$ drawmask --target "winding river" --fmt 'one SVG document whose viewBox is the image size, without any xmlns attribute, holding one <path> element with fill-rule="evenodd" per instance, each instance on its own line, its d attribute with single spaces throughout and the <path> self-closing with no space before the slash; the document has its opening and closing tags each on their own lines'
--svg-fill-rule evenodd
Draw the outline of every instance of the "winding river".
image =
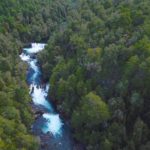
<svg viewBox="0 0 150 150">
<path fill-rule="evenodd" d="M 37 53 L 43 50 L 46 45 L 47 44 L 39 43 L 32 43 L 30 48 L 24 48 L 22 53 L 19 57 L 28 64 L 27 81 L 28 84 L 30 88 L 30 94 L 32 98 L 32 109 L 36 115 L 36 118 L 34 123 L 32 127 L 32 130 L 35 135 L 39 137 L 40 143 L 41 143 L 40 150 L 70 150 L 74 149 L 73 146 L 73 142 L 69 128 L 63 121 L 55 110 L 52 104 L 48 98 L 49 84 L 47 83 L 43 83 L 42 78 L 42 73 L 38 64 L 38 62 L 36 56 Z"/>
</svg>

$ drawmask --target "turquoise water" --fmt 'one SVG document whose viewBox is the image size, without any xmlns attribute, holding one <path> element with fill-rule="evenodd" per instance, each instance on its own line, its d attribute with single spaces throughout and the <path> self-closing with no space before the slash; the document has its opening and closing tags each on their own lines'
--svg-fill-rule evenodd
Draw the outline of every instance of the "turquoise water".
<svg viewBox="0 0 150 150">
<path fill-rule="evenodd" d="M 30 89 L 30 94 L 32 98 L 33 103 L 35 107 L 41 107 L 44 111 L 44 113 L 34 122 L 33 126 L 33 130 L 34 134 L 39 136 L 40 137 L 42 142 L 46 143 L 45 146 L 41 147 L 42 150 L 72 150 L 72 140 L 70 132 L 68 126 L 63 122 L 58 113 L 54 110 L 53 106 L 49 100 L 48 97 L 49 85 L 46 83 L 43 84 L 42 79 L 42 73 L 38 65 L 38 62 L 36 58 L 36 53 L 37 53 L 43 50 L 46 45 L 47 44 L 39 43 L 32 43 L 30 48 L 24 48 L 22 53 L 20 56 L 21 59 L 27 63 L 29 67 L 27 75 L 27 81 L 29 85 Z"/>
</svg>

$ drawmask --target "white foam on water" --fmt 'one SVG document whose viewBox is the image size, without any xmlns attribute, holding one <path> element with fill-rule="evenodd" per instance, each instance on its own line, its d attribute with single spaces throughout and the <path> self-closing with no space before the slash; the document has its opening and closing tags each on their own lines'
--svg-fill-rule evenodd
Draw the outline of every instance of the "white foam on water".
<svg viewBox="0 0 150 150">
<path fill-rule="evenodd" d="M 21 60 L 25 61 L 29 61 L 30 60 L 30 56 L 23 53 L 20 55 Z"/>
<path fill-rule="evenodd" d="M 35 59 L 36 60 L 32 60 L 29 62 L 30 66 L 35 72 L 39 72 L 39 69 L 37 65 L 37 60 Z"/>
<path fill-rule="evenodd" d="M 34 84 L 31 84 L 29 88 L 29 94 L 32 94 L 32 89 L 34 88 Z"/>
<path fill-rule="evenodd" d="M 28 62 L 30 66 L 34 71 L 34 73 L 32 77 L 33 82 L 39 73 L 40 75 L 40 71 L 38 66 L 37 65 L 37 60 L 35 59 L 33 60 L 32 60 L 29 62 Z"/>
<path fill-rule="evenodd" d="M 45 133 L 49 132 L 53 134 L 54 135 L 61 135 L 62 133 L 61 134 L 61 129 L 63 125 L 63 123 L 62 123 L 60 118 L 58 114 L 51 114 L 45 113 L 47 114 L 43 114 L 43 116 L 46 120 L 47 121 L 45 127 L 43 127 L 42 131 Z"/>
<path fill-rule="evenodd" d="M 49 89 L 49 83 L 48 85 L 47 83 L 45 88 L 39 87 L 35 84 L 34 85 L 34 81 L 36 77 L 40 72 L 40 70 L 38 66 L 37 65 L 37 61 L 38 60 L 30 58 L 30 54 L 34 53 L 33 54 L 43 50 L 44 49 L 46 44 L 40 43 L 32 43 L 31 48 L 24 48 L 24 52 L 25 50 L 29 55 L 27 55 L 23 53 L 20 56 L 20 57 L 23 61 L 27 61 L 30 66 L 34 71 L 33 75 L 32 76 L 32 80 L 33 78 L 32 84 L 30 86 L 30 92 L 29 92 L 35 105 L 41 105 L 48 109 L 51 113 L 53 113 L 54 112 L 52 107 L 50 103 L 47 101 L 47 97 Z M 59 116 L 59 114 L 54 114 L 46 113 L 42 115 L 44 119 L 45 117 L 46 121 L 43 127 L 42 128 L 43 133 L 45 133 L 49 132 L 53 134 L 54 135 L 61 135 L 62 130 L 61 129 L 63 125 L 63 124 Z"/>
<path fill-rule="evenodd" d="M 36 53 L 41 51 L 45 48 L 46 44 L 42 43 L 32 43 L 31 46 L 31 48 L 24 48 L 24 52 L 25 51 L 28 53 Z"/>
<path fill-rule="evenodd" d="M 43 88 L 39 87 L 36 86 L 38 85 L 31 84 L 30 87 L 30 91 L 32 98 L 33 102 L 37 105 L 41 105 L 50 110 L 51 112 L 53 110 L 51 105 L 50 104 L 47 100 L 46 97 L 47 97 L 47 93 Z M 33 88 L 33 92 L 31 94 L 31 92 Z"/>
<path fill-rule="evenodd" d="M 49 88 L 50 87 L 49 84 L 46 84 L 46 86 L 45 90 L 48 94 Z"/>
</svg>

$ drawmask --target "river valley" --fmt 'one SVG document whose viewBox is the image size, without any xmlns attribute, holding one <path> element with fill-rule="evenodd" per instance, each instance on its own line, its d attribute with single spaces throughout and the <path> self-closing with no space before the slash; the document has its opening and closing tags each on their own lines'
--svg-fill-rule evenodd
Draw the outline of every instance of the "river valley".
<svg viewBox="0 0 150 150">
<path fill-rule="evenodd" d="M 71 133 L 67 124 L 65 124 L 53 107 L 53 106 L 48 98 L 49 84 L 47 83 L 43 83 L 42 78 L 42 73 L 38 64 L 38 60 L 36 58 L 36 54 L 40 51 L 44 50 L 45 45 L 47 44 L 37 43 L 32 43 L 30 48 L 24 48 L 22 53 L 19 57 L 28 64 L 27 81 L 28 84 L 30 88 L 30 93 L 32 100 L 32 109 L 36 115 L 36 118 L 34 123 L 32 127 L 32 131 L 34 135 L 38 136 L 41 144 L 40 149 L 43 150 L 70 150 L 74 149 L 73 146 L 73 141 L 71 135 Z"/>
</svg>

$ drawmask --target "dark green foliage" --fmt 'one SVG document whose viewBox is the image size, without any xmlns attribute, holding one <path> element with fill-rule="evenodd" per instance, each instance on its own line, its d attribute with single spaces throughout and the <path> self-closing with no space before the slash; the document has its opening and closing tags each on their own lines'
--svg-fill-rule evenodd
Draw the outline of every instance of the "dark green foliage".
<svg viewBox="0 0 150 150">
<path fill-rule="evenodd" d="M 38 55 L 43 72 L 45 81 L 50 79 L 51 86 L 49 95 L 57 105 L 57 109 L 66 117 L 70 120 L 75 139 L 82 142 L 86 146 L 87 150 L 150 150 L 150 104 L 149 100 L 150 78 L 150 6 L 150 0 L 73 0 L 51 0 L 47 1 L 33 0 L 1 0 L 0 5 L 0 149 L 8 149 L 12 150 L 21 149 L 33 150 L 37 148 L 35 139 L 29 135 L 29 130 L 32 120 L 30 109 L 28 105 L 29 100 L 27 87 L 25 83 L 25 72 L 26 66 L 18 59 L 19 50 L 23 42 L 44 40 L 49 38 L 48 44 L 45 50 Z"/>
<path fill-rule="evenodd" d="M 51 86 L 50 95 L 60 111 L 71 120 L 72 128 L 76 139 L 84 143 L 88 150 L 145 150 L 150 148 L 150 116 L 149 118 L 150 112 L 149 92 L 150 86 L 150 36 L 150 0 L 145 0 L 141 1 L 137 0 L 128 1 L 118 0 L 78 0 L 71 3 L 68 7 L 64 22 L 53 31 L 45 51 L 41 52 L 39 56 L 45 79 L 50 79 Z"/>
<path fill-rule="evenodd" d="M 27 68 L 25 64 L 20 61 L 19 54 L 24 43 L 33 42 L 46 41 L 56 29 L 58 26 L 60 24 L 66 20 L 67 11 L 71 1 L 69 0 L 58 0 L 54 1 L 50 0 L 0 0 L 0 150 L 33 150 L 38 149 L 38 145 L 37 141 L 35 137 L 31 135 L 30 131 L 33 120 L 33 118 L 29 104 L 30 100 L 28 88 L 25 81 L 26 77 L 26 70 Z M 52 68 L 52 66 L 48 63 L 43 65 L 43 68 Z M 68 63 L 68 67 L 72 66 Z"/>
<path fill-rule="evenodd" d="M 0 150 L 33 150 L 38 150 L 38 142 L 36 138 L 31 135 L 30 131 L 32 122 L 33 122 L 33 118 L 29 104 L 31 100 L 28 93 L 29 93 L 28 88 L 25 81 L 26 71 L 26 66 L 20 61 L 19 54 L 22 47 L 22 42 L 28 42 L 33 39 L 36 41 L 40 40 L 43 38 L 47 38 L 51 29 L 48 30 L 48 20 L 44 21 L 44 9 L 49 9 L 48 1 L 46 2 L 41 2 L 37 0 L 28 0 L 24 1 L 20 0 L 1 0 L 0 3 Z M 43 16 L 40 14 L 43 10 Z"/>
</svg>

